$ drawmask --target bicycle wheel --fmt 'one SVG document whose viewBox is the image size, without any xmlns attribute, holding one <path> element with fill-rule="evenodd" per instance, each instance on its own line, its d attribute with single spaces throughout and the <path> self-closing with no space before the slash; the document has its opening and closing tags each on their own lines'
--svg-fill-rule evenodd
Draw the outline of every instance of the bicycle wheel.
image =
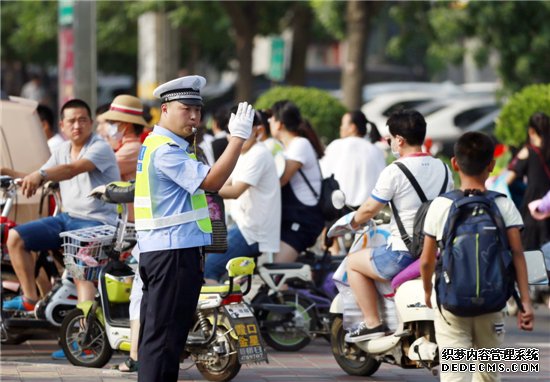
<svg viewBox="0 0 550 382">
<path fill-rule="evenodd" d="M 109 344 L 106 331 L 102 324 L 96 319 L 91 322 L 92 327 L 90 331 L 91 339 L 87 345 L 82 345 L 84 341 L 87 322 L 85 314 L 79 309 L 75 309 L 68 314 L 63 321 L 60 332 L 60 342 L 66 356 L 70 363 L 77 366 L 100 368 L 106 365 L 112 357 L 112 349 Z"/>
</svg>

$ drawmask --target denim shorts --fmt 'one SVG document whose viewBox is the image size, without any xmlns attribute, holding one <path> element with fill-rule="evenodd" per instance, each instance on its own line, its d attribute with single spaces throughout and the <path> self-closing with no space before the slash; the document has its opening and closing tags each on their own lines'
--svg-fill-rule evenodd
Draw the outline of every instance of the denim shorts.
<svg viewBox="0 0 550 382">
<path fill-rule="evenodd" d="M 415 261 L 408 251 L 394 251 L 389 247 L 382 246 L 374 249 L 372 253 L 372 264 L 375 272 L 381 277 L 387 280 L 391 280 L 396 275 L 410 264 Z"/>
<path fill-rule="evenodd" d="M 102 222 L 71 217 L 66 213 L 62 213 L 56 216 L 43 218 L 16 226 L 13 229 L 17 231 L 24 243 L 26 251 L 37 251 L 59 249 L 62 245 L 62 241 L 59 235 L 63 232 L 96 226 L 103 225 Z"/>
<path fill-rule="evenodd" d="M 257 242 L 251 245 L 248 244 L 236 224 L 231 227 L 228 230 L 228 248 L 226 252 L 222 254 L 217 254 L 213 253 L 207 254 L 205 265 L 204 278 L 208 279 L 219 280 L 226 272 L 226 265 L 229 260 L 241 256 L 253 256 L 259 253 L 259 246 Z"/>
</svg>

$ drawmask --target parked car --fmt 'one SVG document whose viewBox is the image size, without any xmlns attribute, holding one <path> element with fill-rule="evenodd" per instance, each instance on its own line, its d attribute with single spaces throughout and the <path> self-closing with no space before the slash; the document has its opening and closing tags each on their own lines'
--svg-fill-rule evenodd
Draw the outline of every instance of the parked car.
<svg viewBox="0 0 550 382">
<path fill-rule="evenodd" d="M 396 81 L 392 82 L 382 82 L 374 83 L 363 86 L 362 91 L 362 100 L 366 103 L 383 94 L 408 92 L 443 93 L 452 93 L 461 91 L 460 87 L 450 81 L 440 82 L 439 83 L 433 82 L 407 81 Z M 338 99 L 343 99 L 342 90 L 338 89 L 329 92 Z"/>
<path fill-rule="evenodd" d="M 497 116 L 492 114 L 500 109 L 494 97 L 458 97 L 447 99 L 443 99 L 421 105 L 417 110 L 425 116 L 427 127 L 426 137 L 431 139 L 436 144 L 441 145 L 444 152 L 450 156 L 452 153 L 452 146 L 458 137 L 464 132 L 474 128 L 478 131 L 484 131 L 483 128 L 489 129 L 491 121 Z M 475 125 L 475 123 L 483 119 L 483 124 Z M 493 116 L 485 119 L 490 114 Z"/>
<path fill-rule="evenodd" d="M 415 91 L 411 91 L 407 92 L 402 92 L 383 94 L 376 97 L 371 101 L 365 104 L 361 109 L 368 119 L 375 123 L 381 135 L 386 137 L 389 133 L 386 124 L 388 118 L 391 113 L 400 109 L 416 109 L 421 105 L 425 103 L 448 95 L 447 93 Z"/>
</svg>

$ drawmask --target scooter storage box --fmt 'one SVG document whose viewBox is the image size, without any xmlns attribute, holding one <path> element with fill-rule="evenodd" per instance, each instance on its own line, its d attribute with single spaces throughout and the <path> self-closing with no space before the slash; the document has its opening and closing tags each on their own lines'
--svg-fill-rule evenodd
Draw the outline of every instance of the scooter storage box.
<svg viewBox="0 0 550 382">
<path fill-rule="evenodd" d="M 134 275 L 126 276 L 116 276 L 106 273 L 105 276 L 105 282 L 107 294 L 109 302 L 114 303 L 126 303 L 130 301 L 130 297 Z"/>
</svg>

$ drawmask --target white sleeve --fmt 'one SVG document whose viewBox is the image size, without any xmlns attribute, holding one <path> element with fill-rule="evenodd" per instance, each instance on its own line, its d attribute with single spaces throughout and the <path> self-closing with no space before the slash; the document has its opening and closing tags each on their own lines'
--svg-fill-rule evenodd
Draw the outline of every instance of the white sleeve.
<svg viewBox="0 0 550 382">
<path fill-rule="evenodd" d="M 386 203 L 393 199 L 396 189 L 395 180 L 397 175 L 393 169 L 397 167 L 394 165 L 390 165 L 383 169 L 380 175 L 372 192 L 371 196 L 376 200 L 382 203 Z"/>
<path fill-rule="evenodd" d="M 292 140 L 292 141 L 285 151 L 285 159 L 291 160 L 299 162 L 303 165 L 308 161 L 308 145 L 310 145 L 309 141 L 305 138 L 300 137 Z"/>
<path fill-rule="evenodd" d="M 496 197 L 496 203 L 503 218 L 505 226 L 508 228 L 516 227 L 523 228 L 523 220 L 520 213 L 514 204 L 512 200 L 505 197 Z"/>
<path fill-rule="evenodd" d="M 436 238 L 436 240 L 442 240 L 444 226 L 446 222 L 452 202 L 451 200 L 443 197 L 438 197 L 433 200 L 426 214 L 424 225 L 424 233 L 429 236 Z"/>
<path fill-rule="evenodd" d="M 259 155 L 253 155 L 252 157 L 253 152 L 249 152 L 249 155 L 241 156 L 242 161 L 239 165 L 238 171 L 234 174 L 233 178 L 233 182 L 237 181 L 242 182 L 254 187 L 258 185 L 265 167 L 266 161 L 261 159 Z"/>
</svg>

